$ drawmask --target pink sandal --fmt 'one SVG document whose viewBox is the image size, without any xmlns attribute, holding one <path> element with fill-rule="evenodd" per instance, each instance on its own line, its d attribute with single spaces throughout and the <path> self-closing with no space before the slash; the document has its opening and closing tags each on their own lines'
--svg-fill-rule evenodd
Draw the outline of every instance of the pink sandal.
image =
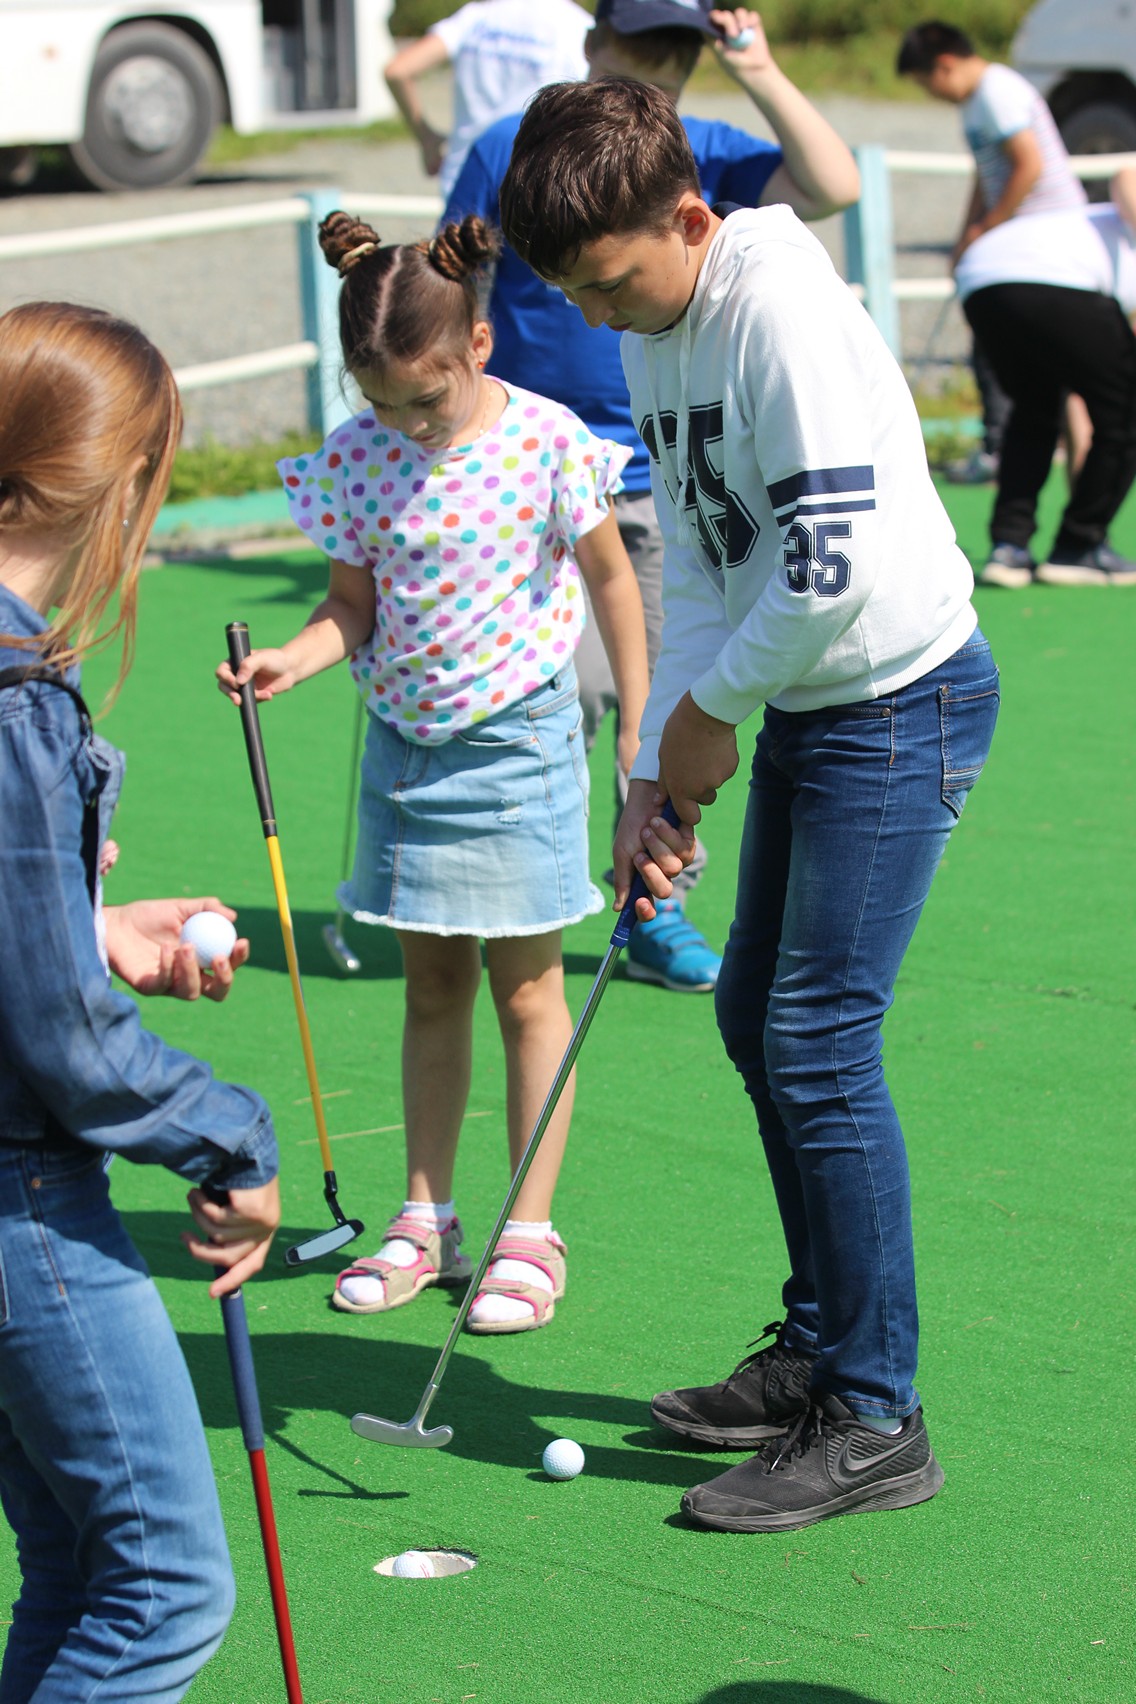
<svg viewBox="0 0 1136 1704">
<path fill-rule="evenodd" d="M 421 1222 L 397 1215 L 388 1225 L 384 1242 L 400 1238 L 412 1243 L 419 1251 L 417 1260 L 409 1267 L 398 1266 L 377 1257 L 362 1258 L 339 1274 L 331 1301 L 336 1308 L 350 1313 L 365 1314 L 387 1311 L 413 1301 L 422 1289 L 434 1284 L 454 1285 L 466 1282 L 472 1273 L 472 1261 L 459 1251 L 463 1234 L 460 1221 L 455 1217 L 438 1231 L 429 1231 Z M 349 1300 L 341 1291 L 342 1282 L 353 1277 L 381 1278 L 384 1286 L 384 1298 L 381 1302 L 359 1303 Z"/>
<path fill-rule="evenodd" d="M 492 1278 L 492 1264 L 474 1300 L 466 1327 L 470 1332 L 480 1334 L 508 1334 L 537 1329 L 550 1322 L 555 1314 L 555 1302 L 563 1298 L 566 1287 L 566 1246 L 554 1230 L 547 1240 L 530 1239 L 514 1235 L 502 1235 L 494 1250 L 493 1262 L 506 1258 L 525 1261 L 547 1274 L 553 1286 L 551 1291 L 513 1279 Z M 471 1315 L 481 1297 L 495 1295 L 526 1303 L 532 1310 L 532 1317 L 515 1320 L 476 1322 Z"/>
</svg>

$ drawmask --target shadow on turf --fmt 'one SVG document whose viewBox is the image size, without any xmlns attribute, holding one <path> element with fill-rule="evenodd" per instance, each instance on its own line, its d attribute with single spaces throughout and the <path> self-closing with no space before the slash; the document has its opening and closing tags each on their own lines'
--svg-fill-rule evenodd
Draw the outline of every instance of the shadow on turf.
<svg viewBox="0 0 1136 1704">
<path fill-rule="evenodd" d="M 378 1493 L 359 1480 L 398 1486 L 403 1463 L 422 1452 L 354 1440 L 347 1423 L 360 1410 L 400 1424 L 411 1418 L 431 1376 L 452 1317 L 452 1299 L 432 1292 L 415 1305 L 415 1323 L 425 1342 L 407 1343 L 385 1333 L 382 1320 L 327 1313 L 313 1286 L 310 1330 L 271 1332 L 258 1316 L 258 1307 L 269 1308 L 276 1283 L 295 1281 L 281 1276 L 249 1286 L 249 1317 L 265 1432 L 313 1469 L 314 1479 L 299 1495 L 372 1498 Z M 502 1349 L 502 1340 L 465 1339 L 453 1356 L 426 1425 L 451 1424 L 455 1434 L 446 1454 L 535 1472 L 546 1444 L 581 1422 L 625 1429 L 623 1442 L 587 1444 L 587 1471 L 593 1477 L 653 1484 L 680 1492 L 706 1476 L 702 1458 L 725 1465 L 719 1452 L 698 1452 L 663 1433 L 643 1432 L 651 1391 L 628 1396 L 612 1392 L 544 1388 L 528 1376 L 535 1364 L 522 1335 Z M 232 1428 L 237 1420 L 219 1309 L 215 1330 L 178 1332 L 207 1427 Z M 130 1233 L 153 1269 L 185 1278 L 176 1232 L 185 1221 L 168 1212 L 124 1215 Z M 358 1478 L 346 1478 L 304 1447 L 311 1441 L 305 1422 L 321 1425 L 328 1414 L 342 1421 L 344 1442 L 360 1466 Z M 511 1376 L 505 1379 L 482 1355 L 511 1356 Z M 675 1507 L 669 1499 L 659 1518 Z M 328 1488 L 328 1478 L 344 1489 Z"/>
<path fill-rule="evenodd" d="M 323 929 L 335 920 L 335 909 L 331 906 L 324 912 L 293 910 L 291 915 L 301 976 L 306 981 L 323 979 L 360 981 L 402 979 L 403 971 L 401 955 L 394 932 L 387 928 L 348 924 L 345 933 L 348 944 L 354 949 L 363 967 L 358 973 L 348 974 L 333 961 L 323 938 Z M 238 924 L 241 934 L 250 940 L 251 965 L 287 976 L 288 972 L 277 909 L 247 905 L 240 909 Z M 564 973 L 594 978 L 603 957 L 603 949 L 595 953 L 564 953 Z"/>
<path fill-rule="evenodd" d="M 804 1682 L 782 1682 L 774 1680 L 741 1681 L 720 1687 L 699 1696 L 692 1704 L 882 1704 L 881 1700 L 841 1688 Z"/>
</svg>

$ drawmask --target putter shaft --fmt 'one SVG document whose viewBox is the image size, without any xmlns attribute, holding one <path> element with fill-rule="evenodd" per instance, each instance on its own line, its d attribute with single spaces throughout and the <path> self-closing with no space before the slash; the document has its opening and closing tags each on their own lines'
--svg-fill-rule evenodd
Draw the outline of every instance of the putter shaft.
<svg viewBox="0 0 1136 1704">
<path fill-rule="evenodd" d="M 356 1434 L 374 1441 L 439 1447 L 449 1443 L 454 1433 L 447 1425 L 425 1433 L 422 1425 L 436 1395 L 448 1363 L 493 1256 L 496 1245 L 564 1089 L 623 944 L 613 939 L 602 961 L 546 1100 L 515 1172 L 509 1190 L 479 1262 L 471 1277 L 416 1414 L 402 1426 L 361 1412 L 352 1416 L 351 1425 Z"/>
</svg>

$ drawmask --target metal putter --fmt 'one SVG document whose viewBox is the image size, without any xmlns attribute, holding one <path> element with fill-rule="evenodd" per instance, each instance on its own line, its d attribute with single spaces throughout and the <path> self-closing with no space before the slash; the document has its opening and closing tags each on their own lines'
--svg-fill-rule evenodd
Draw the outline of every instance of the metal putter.
<svg viewBox="0 0 1136 1704">
<path fill-rule="evenodd" d="M 349 773 L 347 807 L 341 863 L 341 884 L 346 881 L 349 872 L 352 847 L 364 712 L 363 698 L 356 692 L 356 708 Z M 362 962 L 347 942 L 343 933 L 346 913 L 342 905 L 338 905 L 335 921 L 324 926 L 321 932 L 323 940 L 331 958 L 338 968 L 349 974 L 359 973 Z"/>
<path fill-rule="evenodd" d="M 637 873 L 627 900 L 617 919 L 610 941 L 563 1058 L 514 1175 L 506 1197 L 479 1262 L 470 1279 L 449 1334 L 416 1411 L 408 1422 L 398 1423 L 359 1411 L 351 1418 L 351 1428 L 358 1436 L 381 1443 L 424 1448 L 440 1448 L 452 1442 L 453 1428 L 445 1424 L 428 1430 L 423 1428 L 459 1336 L 490 1263 L 500 1235 L 555 1110 L 622 948 L 627 944 L 636 921 L 635 904 L 648 890 Z M 674 826 L 678 826 L 677 815 L 668 799 L 662 814 Z"/>
</svg>

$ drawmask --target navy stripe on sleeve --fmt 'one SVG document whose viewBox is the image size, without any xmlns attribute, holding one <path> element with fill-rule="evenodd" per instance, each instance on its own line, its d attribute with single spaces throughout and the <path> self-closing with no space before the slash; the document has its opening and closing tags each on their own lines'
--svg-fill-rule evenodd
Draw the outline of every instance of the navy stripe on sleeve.
<svg viewBox="0 0 1136 1704">
<path fill-rule="evenodd" d="M 809 469 L 768 485 L 767 490 L 778 524 L 783 527 L 800 515 L 817 516 L 875 508 L 875 498 L 869 495 L 875 489 L 874 468 L 870 465 Z M 820 499 L 807 504 L 801 501 L 806 498 Z"/>
</svg>

